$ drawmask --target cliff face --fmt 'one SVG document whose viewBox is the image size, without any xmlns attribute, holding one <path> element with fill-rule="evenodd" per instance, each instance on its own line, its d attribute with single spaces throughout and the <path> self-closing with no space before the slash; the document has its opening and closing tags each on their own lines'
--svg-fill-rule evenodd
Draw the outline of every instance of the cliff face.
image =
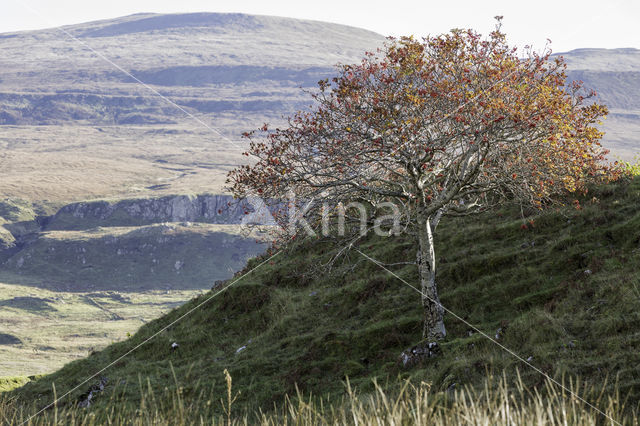
<svg viewBox="0 0 640 426">
<path fill-rule="evenodd" d="M 46 226 L 46 230 L 77 230 L 90 228 L 98 226 L 138 226 L 166 222 L 195 222 L 215 224 L 240 224 L 249 206 L 245 203 L 241 203 L 227 195 L 201 194 L 203 195 L 181 195 L 147 199 L 132 199 L 113 202 L 107 201 L 80 202 L 67 205 L 59 210 Z"/>
<path fill-rule="evenodd" d="M 5 223 L 0 229 L 0 270 L 38 280 L 46 287 L 62 291 L 82 291 L 87 289 L 136 290 L 163 288 L 183 289 L 208 288 L 217 280 L 228 279 L 252 257 L 264 251 L 267 245 L 240 233 L 240 225 L 253 217 L 254 208 L 247 202 L 239 202 L 227 195 L 203 194 L 199 195 L 178 195 L 155 198 L 78 202 L 64 206 L 52 216 L 28 218 L 24 215 L 11 217 L 25 220 Z"/>
<path fill-rule="evenodd" d="M 4 270 L 40 281 L 42 287 L 60 291 L 111 290 L 120 291 L 135 291 L 155 289 L 194 289 L 211 287 L 215 281 L 228 279 L 252 257 L 262 252 L 267 247 L 253 239 L 240 235 L 230 226 L 220 225 L 175 223 L 150 225 L 138 227 L 102 227 L 84 231 L 47 231 L 7 259 L 2 266 Z"/>
</svg>

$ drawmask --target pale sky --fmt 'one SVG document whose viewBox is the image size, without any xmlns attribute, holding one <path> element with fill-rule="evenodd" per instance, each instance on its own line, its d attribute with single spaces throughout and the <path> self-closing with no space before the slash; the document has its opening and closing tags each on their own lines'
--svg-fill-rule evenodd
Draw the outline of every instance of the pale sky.
<svg viewBox="0 0 640 426">
<path fill-rule="evenodd" d="M 624 47 L 640 48 L 640 0 L 537 0 L 529 1 L 509 0 L 444 0 L 434 1 L 372 0 L 368 1 L 330 0 L 106 0 L 0 0 L 0 33 L 14 31 L 44 28 L 110 18 L 141 12 L 174 13 L 183 12 L 238 12 L 320 20 L 364 28 L 386 35 L 412 35 L 420 36 L 439 34 L 454 28 L 473 28 L 482 33 L 488 33 L 493 27 L 495 15 L 504 15 L 503 28 L 512 44 L 521 48 L 529 43 L 539 50 L 544 47 L 547 38 L 551 39 L 553 52 L 558 52 L 587 47 L 615 48 Z"/>
</svg>

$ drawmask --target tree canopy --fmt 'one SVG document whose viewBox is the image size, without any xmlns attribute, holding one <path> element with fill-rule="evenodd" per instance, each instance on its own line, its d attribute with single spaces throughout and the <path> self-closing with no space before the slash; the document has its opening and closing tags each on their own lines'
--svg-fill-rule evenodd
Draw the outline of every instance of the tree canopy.
<svg viewBox="0 0 640 426">
<path fill-rule="evenodd" d="M 248 153 L 256 161 L 232 171 L 228 178 L 235 196 L 257 194 L 266 199 L 280 200 L 291 190 L 300 199 L 348 203 L 355 200 L 365 202 L 374 207 L 385 201 L 400 205 L 406 229 L 416 236 L 418 265 L 421 277 L 425 310 L 425 337 L 432 340 L 443 337 L 442 311 L 435 286 L 436 257 L 433 243 L 435 230 L 442 216 L 476 212 L 506 201 L 542 207 L 566 198 L 566 194 L 585 190 L 592 179 L 615 177 L 616 170 L 604 162 L 607 151 L 599 144 L 603 133 L 595 126 L 607 113 L 607 108 L 591 99 L 596 93 L 586 91 L 581 82 L 566 83 L 564 59 L 528 49 L 523 56 L 508 44 L 499 27 L 486 38 L 471 30 L 458 30 L 419 41 L 411 37 L 389 40 L 383 49 L 367 54 L 360 64 L 341 65 L 335 78 L 319 82 L 319 90 L 312 95 L 315 102 L 311 110 L 298 112 L 289 119 L 288 128 L 271 130 L 265 125 L 259 134 L 253 132 L 245 134 L 251 141 Z"/>
</svg>

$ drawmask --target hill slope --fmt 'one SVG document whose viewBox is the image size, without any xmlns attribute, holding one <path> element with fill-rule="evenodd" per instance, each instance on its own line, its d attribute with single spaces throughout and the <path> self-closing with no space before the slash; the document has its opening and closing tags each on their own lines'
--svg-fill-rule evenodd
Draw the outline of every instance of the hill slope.
<svg viewBox="0 0 640 426">
<path fill-rule="evenodd" d="M 0 197 L 67 202 L 95 198 L 161 193 L 220 192 L 226 171 L 240 163 L 244 149 L 241 133 L 261 126 L 265 122 L 280 123 L 283 117 L 311 102 L 301 88 L 310 89 L 319 80 L 333 75 L 335 63 L 359 61 L 366 50 L 374 50 L 385 40 L 381 35 L 354 27 L 305 20 L 237 14 L 198 13 L 169 15 L 142 14 L 48 30 L 0 34 L 0 126 L 3 134 L 0 140 Z M 132 76 L 148 85 L 141 85 Z"/>
<path fill-rule="evenodd" d="M 382 35 L 347 26 L 305 20 L 237 14 L 198 13 L 169 15 L 143 14 L 46 30 L 0 34 L 0 128 L 2 132 L 0 139 L 0 196 L 59 203 L 102 197 L 137 197 L 154 193 L 169 194 L 221 192 L 225 172 L 242 162 L 243 143 L 239 135 L 267 123 L 282 125 L 283 117 L 309 105 L 310 97 L 300 89 L 312 90 L 319 79 L 333 76 L 335 64 L 359 62 L 365 51 L 373 51 L 385 41 Z M 630 158 L 639 151 L 636 145 L 640 131 L 638 84 L 640 51 L 633 49 L 582 49 L 564 53 L 569 63 L 569 79 L 582 79 L 612 107 L 612 114 L 605 124 L 605 144 L 615 155 Z M 148 85 L 143 88 L 131 75 Z"/>
<path fill-rule="evenodd" d="M 300 241 L 212 299 L 213 293 L 203 295 L 142 328 L 136 335 L 24 386 L 12 395 L 23 401 L 43 405 L 51 400 L 54 381 L 59 396 L 116 359 L 116 364 L 101 374 L 107 389 L 94 400 L 97 416 L 115 393 L 125 398 L 117 410 L 139 407 L 142 387 L 158 392 L 180 388 L 179 397 L 189 401 L 198 396 L 201 388 L 216 401 L 224 393 L 223 370 L 230 370 L 241 408 L 267 408 L 298 390 L 334 398 L 343 392 L 342 380 L 348 375 L 351 384 L 366 392 L 372 389 L 372 378 L 392 389 L 404 378 L 432 383 L 433 389 L 445 391 L 465 385 L 482 386 L 487 371 L 513 378 L 517 367 L 528 386 L 539 386 L 544 378 L 448 314 L 445 320 L 449 332 L 439 355 L 407 369 L 398 361 L 400 352 L 419 341 L 421 310 L 417 293 L 375 265 L 353 252 L 348 262 L 330 272 L 320 267 L 335 246 L 335 240 Z M 438 230 L 439 284 L 443 304 L 547 373 L 558 379 L 566 373 L 597 387 L 616 377 L 623 395 L 628 394 L 632 405 L 640 401 L 640 283 L 637 265 L 640 260 L 640 212 L 640 181 L 595 188 L 583 202 L 580 210 L 569 208 L 526 218 L 527 227 L 515 211 L 507 209 L 478 217 L 444 221 Z M 388 264 L 410 261 L 415 255 L 414 243 L 403 238 L 392 239 L 376 237 L 360 243 L 360 250 Z M 89 387 L 98 384 L 97 377 L 80 388 L 59 404 L 69 406 L 85 400 Z M 415 265 L 397 265 L 390 268 L 410 283 L 417 283 Z M 127 352 L 208 299 L 206 303 L 127 356 Z M 246 273 L 267 258 L 249 261 Z"/>
<path fill-rule="evenodd" d="M 179 289 L 209 289 L 214 281 L 226 279 L 245 264 L 247 259 L 264 251 L 264 244 L 256 244 L 255 236 L 242 235 L 240 225 L 245 217 L 244 211 L 254 211 L 249 204 L 236 202 L 228 195 L 194 194 L 149 198 L 118 200 L 97 200 L 70 204 L 62 207 L 54 214 L 46 214 L 41 207 L 16 200 L 0 200 L 0 279 L 7 283 L 30 283 L 35 286 L 62 291 Z"/>
</svg>

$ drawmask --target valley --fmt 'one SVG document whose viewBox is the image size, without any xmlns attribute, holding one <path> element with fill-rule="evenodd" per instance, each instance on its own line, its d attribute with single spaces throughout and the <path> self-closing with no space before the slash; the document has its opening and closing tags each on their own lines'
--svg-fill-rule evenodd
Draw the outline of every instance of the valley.
<svg viewBox="0 0 640 426">
<path fill-rule="evenodd" d="M 43 407 L 51 400 L 52 384 L 73 392 L 60 402 L 67 415 L 89 420 L 88 395 L 103 379 L 96 379 L 79 390 L 72 387 L 158 331 L 159 337 L 109 371 L 107 391 L 122 399 L 121 422 L 147 409 L 145 387 L 163 389 L 157 423 L 170 425 L 179 399 L 199 395 L 184 418 L 218 420 L 209 403 L 225 393 L 223 371 L 234 376 L 240 415 L 282 403 L 299 392 L 343 404 L 345 378 L 360 392 L 376 393 L 376 379 L 391 393 L 410 381 L 437 393 L 436 405 L 462 389 L 495 389 L 492 374 L 538 392 L 544 381 L 533 369 L 520 373 L 523 365 L 449 314 L 446 318 L 449 333 L 438 356 L 407 368 L 398 357 L 419 337 L 422 308 L 413 290 L 352 251 L 343 263 L 327 270 L 336 241 L 328 237 L 299 239 L 286 246 L 280 259 L 268 260 L 266 232 L 244 226 L 256 207 L 233 198 L 227 187 L 227 173 L 250 160 L 242 154 L 250 146 L 243 133 L 263 126 L 286 127 L 291 113 L 310 108 L 318 80 L 332 77 L 340 64 L 359 63 L 364 53 L 382 46 L 386 37 L 363 29 L 322 22 L 257 15 L 206 13 L 170 14 L 147 13 L 50 29 L 0 34 L 0 390 L 11 394 Z M 638 287 L 640 180 L 629 176 L 619 182 L 590 187 L 575 207 L 555 207 L 544 213 L 506 207 L 473 218 L 459 217 L 444 225 L 438 251 L 443 302 L 488 335 L 513 348 L 551 377 L 589 377 L 594 389 L 627 394 L 633 403 L 640 399 L 637 355 L 640 293 Z M 636 161 L 640 136 L 640 49 L 584 49 L 561 53 L 568 63 L 567 81 L 582 80 L 609 106 L 610 114 L 601 126 L 610 160 Z M 367 236 L 356 247 L 389 264 L 402 280 L 417 282 L 414 240 L 389 234 L 390 238 Z M 223 289 L 221 296 L 174 327 L 166 324 Z M 264 263 L 259 272 L 231 288 L 228 281 Z M 97 415 L 105 416 L 108 401 L 97 398 Z M 0 397 L 0 424 L 10 410 Z"/>
<path fill-rule="evenodd" d="M 124 340 L 144 324 L 168 312 L 201 292 L 197 290 L 134 290 L 71 292 L 57 290 L 48 283 L 4 273 L 0 277 L 0 322 L 2 331 L 0 335 L 0 378 L 0 390 L 3 380 L 49 373 L 76 359 L 81 359 L 109 344 Z"/>
<path fill-rule="evenodd" d="M 6 218 L 0 241 L 4 247 L 0 252 L 0 331 L 0 377 L 30 376 L 50 372 L 75 359 L 127 337 L 141 326 L 229 278 L 251 258 L 265 250 L 260 235 L 251 235 L 242 231 L 241 222 L 245 207 L 235 204 L 229 196 L 204 195 L 196 196 L 171 196 L 152 199 L 82 202 L 67 205 L 51 216 L 38 215 L 33 206 L 25 202 L 2 202 L 0 208 Z"/>
<path fill-rule="evenodd" d="M 232 276 L 249 259 L 266 249 L 259 235 L 246 235 L 240 227 L 243 213 L 223 191 L 227 172 L 243 161 L 242 153 L 247 147 L 240 134 L 268 122 L 283 125 L 285 115 L 308 104 L 306 91 L 314 88 L 318 80 L 331 76 L 335 63 L 357 61 L 365 50 L 373 50 L 385 39 L 378 34 L 346 26 L 282 18 L 233 14 L 195 14 L 179 15 L 143 14 L 49 30 L 0 35 L 0 231 L 0 332 L 16 338 L 0 342 L 0 376 L 26 376 L 54 371 L 65 363 L 134 333 L 141 325 Z"/>
</svg>

